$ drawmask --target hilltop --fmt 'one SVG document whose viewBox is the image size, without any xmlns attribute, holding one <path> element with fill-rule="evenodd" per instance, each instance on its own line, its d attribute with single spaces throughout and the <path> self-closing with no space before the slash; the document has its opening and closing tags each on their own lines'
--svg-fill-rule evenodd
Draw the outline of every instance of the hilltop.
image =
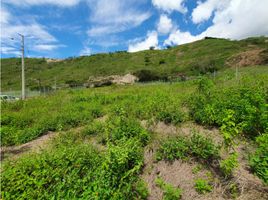
<svg viewBox="0 0 268 200">
<path fill-rule="evenodd" d="M 93 77 L 103 77 L 113 75 L 124 75 L 129 73 L 141 75 L 140 70 L 146 70 L 155 77 L 161 79 L 165 79 L 181 75 L 189 76 L 208 73 L 224 69 L 228 67 L 241 66 L 266 65 L 268 62 L 268 37 L 256 37 L 238 41 L 233 41 L 225 39 L 207 38 L 188 44 L 172 47 L 162 50 L 148 50 L 134 53 L 130 53 L 123 51 L 112 53 L 99 54 L 88 56 L 75 57 L 62 60 L 55 60 L 43 58 L 26 58 L 25 62 L 26 70 L 26 87 L 35 90 L 41 85 L 47 87 L 52 87 L 56 81 L 59 86 L 81 85 L 89 79 Z M 16 90 L 20 88 L 21 61 L 20 58 L 7 58 L 1 60 L 1 91 L 12 90 Z"/>
</svg>

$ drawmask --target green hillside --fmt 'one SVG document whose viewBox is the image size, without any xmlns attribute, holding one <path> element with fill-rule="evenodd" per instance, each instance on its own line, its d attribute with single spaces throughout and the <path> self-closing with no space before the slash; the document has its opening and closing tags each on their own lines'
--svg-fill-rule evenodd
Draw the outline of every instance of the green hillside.
<svg viewBox="0 0 268 200">
<path fill-rule="evenodd" d="M 249 38 L 245 40 L 237 41 L 233 41 L 222 39 L 217 39 L 211 38 L 205 39 L 188 44 L 178 46 L 163 50 L 150 50 L 134 53 L 122 52 L 99 54 L 66 59 L 58 62 L 49 62 L 44 58 L 28 58 L 25 60 L 26 72 L 26 86 L 31 89 L 38 88 L 39 83 L 43 86 L 53 86 L 56 78 L 58 85 L 67 83 L 71 81 L 82 84 L 91 77 L 105 76 L 119 74 L 134 73 L 142 69 L 151 70 L 154 74 L 168 76 L 180 73 L 187 75 L 194 75 L 202 73 L 212 72 L 215 70 L 220 70 L 230 66 L 230 60 L 236 62 L 236 57 L 239 53 L 254 50 L 260 50 L 260 64 L 265 65 L 268 61 L 268 37 L 259 37 L 257 38 Z M 18 90 L 20 87 L 21 62 L 20 58 L 1 59 L 1 91 L 12 90 Z M 246 63 L 246 65 L 254 65 L 259 63 Z"/>
</svg>

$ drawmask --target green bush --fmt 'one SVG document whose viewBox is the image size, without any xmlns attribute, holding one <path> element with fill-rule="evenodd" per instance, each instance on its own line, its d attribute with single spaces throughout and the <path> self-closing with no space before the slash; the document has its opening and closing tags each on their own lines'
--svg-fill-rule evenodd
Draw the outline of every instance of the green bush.
<svg viewBox="0 0 268 200">
<path fill-rule="evenodd" d="M 143 164 L 143 153 L 140 142 L 136 139 L 132 139 L 126 140 L 123 139 L 119 141 L 118 140 L 117 145 L 109 144 L 108 147 L 108 151 L 105 156 L 102 165 L 98 169 L 96 173 L 97 178 L 93 184 L 93 188 L 89 190 L 84 194 L 87 196 L 96 196 L 100 199 L 132 199 L 136 196 L 133 194 L 134 186 L 138 180 L 138 175 L 140 171 Z M 144 191 L 136 191 L 139 198 L 142 194 L 138 193 Z"/>
<path fill-rule="evenodd" d="M 156 185 L 162 189 L 163 191 L 163 200 L 176 200 L 181 199 L 181 195 L 182 191 L 180 188 L 176 188 L 172 185 L 168 183 L 165 183 L 159 176 L 155 181 Z"/>
<path fill-rule="evenodd" d="M 141 179 L 135 183 L 134 186 L 134 191 L 137 192 L 138 196 L 140 196 L 140 199 L 145 200 L 148 198 L 149 194 L 148 188 L 147 187 L 147 183 Z"/>
<path fill-rule="evenodd" d="M 61 146 L 51 151 L 46 151 L 39 154 L 26 156 L 20 159 L 8 162 L 3 167 L 1 184 L 2 182 L 2 198 L 7 199 L 69 199 L 80 198 L 85 188 L 90 187 L 91 183 L 94 179 L 94 171 L 98 166 L 100 162 L 100 154 L 90 146 L 86 145 L 74 145 L 70 144 L 67 146 Z"/>
<path fill-rule="evenodd" d="M 206 161 L 216 159 L 219 157 L 219 147 L 215 145 L 211 139 L 195 133 L 195 134 L 192 135 L 190 139 L 184 137 L 170 138 L 162 142 L 162 143 L 157 151 L 157 155 L 156 153 L 157 160 L 163 160 L 172 161 L 176 159 L 186 159 L 190 157 L 188 156 L 191 156 L 198 159 Z"/>
<path fill-rule="evenodd" d="M 263 84 L 261 80 L 254 80 L 244 78 L 240 84 L 224 87 L 214 86 L 212 82 L 202 78 L 199 83 L 197 92 L 192 95 L 188 102 L 188 105 L 190 109 L 190 114 L 196 122 L 206 125 L 222 127 L 224 125 L 227 130 L 230 128 L 236 131 L 246 133 L 249 137 L 253 137 L 265 131 L 268 125 L 267 120 L 267 88 Z M 231 114 L 226 111 L 231 111 L 232 118 L 227 117 Z M 229 123 L 226 119 L 230 121 Z"/>
<path fill-rule="evenodd" d="M 96 135 L 104 133 L 105 129 L 104 124 L 100 122 L 96 121 L 92 122 L 84 127 L 82 131 L 82 134 L 87 135 Z"/>
<path fill-rule="evenodd" d="M 233 173 L 234 169 L 238 167 L 238 154 L 236 153 L 232 153 L 225 159 L 220 161 L 220 168 L 225 177 L 230 177 Z"/>
<path fill-rule="evenodd" d="M 212 187 L 208 182 L 208 181 L 202 179 L 199 179 L 195 180 L 195 186 L 194 186 L 197 192 L 201 194 L 206 194 L 204 193 L 210 192 L 212 191 Z"/>
<path fill-rule="evenodd" d="M 106 135 L 108 141 L 115 143 L 119 140 L 123 139 L 136 138 L 141 142 L 143 146 L 147 144 L 149 140 L 149 133 L 143 128 L 142 128 L 140 124 L 136 119 L 127 117 L 128 116 L 120 115 L 118 117 L 114 117 L 109 119 L 106 123 L 105 131 Z"/>
<path fill-rule="evenodd" d="M 140 143 L 137 139 L 132 139 L 117 141 L 117 145 L 108 144 L 107 152 L 100 152 L 95 149 L 89 144 L 83 144 L 83 137 L 73 133 L 68 133 L 54 139 L 51 149 L 43 151 L 39 154 L 26 155 L 15 160 L 11 160 L 5 163 L 2 169 L 2 177 L 1 182 L 2 186 L 1 197 L 5 199 L 89 199 L 93 198 L 100 199 L 138 199 L 145 198 L 146 194 L 145 188 L 142 184 L 137 185 L 138 177 L 143 164 L 143 150 Z"/>
<path fill-rule="evenodd" d="M 210 160 L 217 159 L 219 156 L 219 147 L 215 145 L 212 139 L 208 138 L 198 134 L 194 134 L 190 139 L 189 146 L 191 153 L 191 155 L 199 159 Z"/>
<path fill-rule="evenodd" d="M 138 77 L 140 83 L 141 82 L 146 82 L 153 81 L 162 80 L 166 81 L 167 80 L 167 76 L 165 74 L 161 74 L 154 71 L 148 70 L 139 70 L 134 73 L 134 75 Z"/>
<path fill-rule="evenodd" d="M 157 114 L 156 119 L 160 121 L 162 121 L 167 124 L 169 124 L 171 123 L 176 125 L 184 121 L 185 117 L 184 113 L 181 111 L 177 109 L 171 108 L 164 108 L 164 109 L 159 111 Z"/>
<path fill-rule="evenodd" d="M 266 133 L 261 135 L 256 138 L 256 142 L 258 146 L 258 147 L 254 153 L 250 155 L 250 166 L 254 173 L 260 178 L 264 181 L 264 183 L 268 184 L 268 133 Z"/>
<path fill-rule="evenodd" d="M 162 160 L 173 161 L 176 159 L 186 159 L 188 155 L 189 151 L 189 143 L 185 138 L 181 137 L 176 137 L 178 138 L 172 138 L 168 139 L 162 143 L 156 154 L 157 160 Z"/>
</svg>

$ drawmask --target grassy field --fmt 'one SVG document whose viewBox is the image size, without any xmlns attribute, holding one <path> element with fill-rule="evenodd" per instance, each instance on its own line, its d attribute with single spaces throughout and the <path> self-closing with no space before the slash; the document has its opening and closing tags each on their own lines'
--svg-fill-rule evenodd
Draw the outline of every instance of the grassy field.
<svg viewBox="0 0 268 200">
<path fill-rule="evenodd" d="M 174 47 L 164 50 L 151 50 L 134 53 L 122 52 L 110 53 L 66 59 L 59 62 L 47 62 L 46 59 L 38 58 L 29 58 L 25 60 L 26 72 L 26 87 L 33 90 L 38 90 L 39 86 L 46 87 L 53 87 L 56 81 L 58 86 L 62 87 L 67 83 L 72 82 L 79 85 L 87 81 L 91 77 L 114 75 L 123 75 L 129 73 L 135 73 L 141 70 L 149 70 L 158 76 L 165 77 L 173 76 L 179 74 L 184 74 L 188 76 L 193 75 L 204 74 L 210 72 L 222 70 L 228 67 L 227 61 L 240 52 L 257 49 L 268 49 L 267 37 L 260 37 L 258 38 L 251 38 L 239 41 L 232 41 L 224 39 L 206 39 L 187 44 Z M 7 59 L 1 59 L 1 91 L 20 90 L 21 62 L 20 58 L 9 58 Z M 268 55 L 267 51 L 262 55 L 266 60 L 266 64 Z"/>
<path fill-rule="evenodd" d="M 2 176 L 1 182 L 2 190 L 1 194 L 4 199 L 146 199 L 156 194 L 165 199 L 198 199 L 202 198 L 225 199 L 237 198 L 246 199 L 267 199 L 268 169 L 268 136 L 268 69 L 266 65 L 240 68 L 238 79 L 235 78 L 235 70 L 230 68 L 219 74 L 214 78 L 207 76 L 200 76 L 193 80 L 175 83 L 158 83 L 138 84 L 130 86 L 119 86 L 113 85 L 108 87 L 77 90 L 61 90 L 44 97 L 31 98 L 25 101 L 9 102 L 2 102 L 1 129 L 2 145 L 6 146 L 23 144 L 33 140 L 47 133 L 59 133 L 40 151 L 30 151 L 26 153 L 11 153 L 3 157 Z M 183 181 L 185 177 L 189 178 Z"/>
</svg>

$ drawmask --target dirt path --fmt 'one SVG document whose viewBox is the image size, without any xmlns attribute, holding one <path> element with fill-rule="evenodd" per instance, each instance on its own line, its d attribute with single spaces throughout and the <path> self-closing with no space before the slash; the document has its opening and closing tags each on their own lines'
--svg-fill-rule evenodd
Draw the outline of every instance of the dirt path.
<svg viewBox="0 0 268 200">
<path fill-rule="evenodd" d="M 39 137 L 34 140 L 28 142 L 24 144 L 16 146 L 2 147 L 1 146 L 0 152 L 1 156 L 0 160 L 2 161 L 7 158 L 17 158 L 23 154 L 29 152 L 40 152 L 40 150 L 45 149 L 49 143 L 51 141 L 61 133 L 62 132 L 51 132 L 51 131 Z M 100 149 L 104 148 L 103 147 L 97 143 L 95 138 L 91 138 L 90 141 L 92 144 Z M 77 133 L 81 131 L 84 128 L 82 127 L 76 127 L 69 130 L 70 131 Z M 97 118 L 96 121 L 103 122 L 108 119 L 106 118 L 109 116 L 102 116 L 104 117 Z"/>
<path fill-rule="evenodd" d="M 59 132 L 48 132 L 48 133 L 36 139 L 21 145 L 17 146 L 1 147 L 1 151 L 0 149 L 1 155 L 1 161 L 7 158 L 7 157 L 11 157 L 15 158 L 24 153 L 32 151 L 37 152 L 45 148 L 49 142 L 59 134 Z"/>
</svg>

